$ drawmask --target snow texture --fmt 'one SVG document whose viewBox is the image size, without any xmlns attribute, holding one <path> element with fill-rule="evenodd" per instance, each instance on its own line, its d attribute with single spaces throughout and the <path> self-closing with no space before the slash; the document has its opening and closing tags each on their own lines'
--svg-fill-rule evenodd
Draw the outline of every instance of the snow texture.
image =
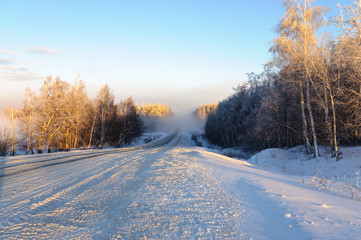
<svg viewBox="0 0 361 240">
<path fill-rule="evenodd" d="M 156 144 L 119 151 L 111 149 L 52 154 L 41 156 L 28 156 L 8 157 L 0 160 L 0 213 L 0 239 L 199 239 L 358 239 L 361 235 L 361 202 L 313 188 L 301 182 L 306 176 L 290 174 L 293 168 L 287 173 L 289 165 L 285 162 L 303 162 L 303 160 L 290 161 L 296 152 L 272 149 L 259 154 L 251 162 L 257 162 L 260 167 L 243 160 L 232 159 L 203 148 L 191 147 L 190 134 L 179 134 L 173 138 L 161 137 L 156 141 L 168 143 L 160 147 Z M 359 149 L 355 149 L 344 155 L 356 156 Z M 34 165 L 41 167 L 25 171 L 28 167 Z M 49 162 L 58 163 L 53 165 L 40 165 Z M 61 162 L 65 159 L 72 159 L 75 161 Z M 276 168 L 270 162 L 277 162 Z"/>
</svg>

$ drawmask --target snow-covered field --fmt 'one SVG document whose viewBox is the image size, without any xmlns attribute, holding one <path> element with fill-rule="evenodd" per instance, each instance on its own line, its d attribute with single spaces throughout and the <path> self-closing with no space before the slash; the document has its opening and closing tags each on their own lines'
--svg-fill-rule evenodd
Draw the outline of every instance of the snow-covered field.
<svg viewBox="0 0 361 240">
<path fill-rule="evenodd" d="M 338 163 L 333 163 L 331 159 L 306 160 L 295 148 L 293 152 L 276 149 L 263 151 L 248 161 L 232 159 L 209 151 L 204 148 L 192 147 L 189 134 L 179 134 L 166 145 L 143 148 L 134 148 L 129 151 L 102 150 L 105 154 L 98 154 L 102 151 L 92 150 L 91 155 L 85 155 L 75 161 L 43 166 L 26 171 L 7 175 L 12 168 L 5 168 L 8 164 L 19 165 L 13 168 L 27 167 L 20 164 L 38 161 L 35 156 L 8 157 L 0 161 L 0 207 L 0 239 L 188 239 L 361 239 L 361 202 L 353 199 L 345 191 L 340 198 L 337 193 L 308 184 L 318 169 L 327 179 L 339 175 L 332 180 L 342 183 L 346 183 L 341 171 L 336 170 L 339 166 L 351 176 L 350 172 L 358 158 L 359 148 L 343 151 L 344 158 Z M 270 166 L 272 160 L 278 163 Z M 347 156 L 354 156 L 349 161 Z"/>
</svg>

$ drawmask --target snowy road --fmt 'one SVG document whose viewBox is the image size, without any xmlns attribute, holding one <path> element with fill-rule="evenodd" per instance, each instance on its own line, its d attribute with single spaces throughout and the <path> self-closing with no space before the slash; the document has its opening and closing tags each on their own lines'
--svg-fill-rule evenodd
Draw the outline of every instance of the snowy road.
<svg viewBox="0 0 361 240">
<path fill-rule="evenodd" d="M 184 134 L 178 134 L 159 143 L 120 151 L 108 150 L 77 153 L 67 153 L 37 158 L 33 156 L 15 157 L 0 161 L 0 239 L 182 239 L 310 239 L 314 238 L 329 239 L 336 239 L 343 235 L 347 239 L 359 236 L 360 218 L 357 218 L 361 209 L 353 200 L 346 201 L 341 211 L 348 210 L 347 206 L 351 205 L 355 213 L 350 224 L 352 211 L 346 213 L 345 219 L 334 220 L 321 228 L 312 228 L 311 218 L 338 217 L 337 213 L 317 211 L 318 204 L 324 193 L 302 187 L 300 179 L 268 173 L 253 168 L 242 161 L 234 160 L 190 146 L 189 137 Z M 316 196 L 308 199 L 302 200 L 304 194 Z M 333 235 L 341 230 L 349 231 L 342 235 Z M 326 202 L 330 204 L 343 198 L 336 198 Z M 295 199 L 288 198 L 288 194 L 293 194 Z M 262 185 L 262 181 L 267 183 L 271 186 Z"/>
<path fill-rule="evenodd" d="M 26 161 L 26 156 L 21 160 L 9 161 L 8 166 L 17 166 L 8 168 L 2 166 L 1 179 L 1 208 L 0 237 L 5 238 L 66 238 L 101 239 L 118 238 L 131 239 L 150 238 L 220 238 L 227 237 L 237 239 L 244 235 L 238 228 L 242 208 L 238 200 L 224 193 L 217 182 L 208 176 L 188 154 L 186 150 L 180 148 L 186 139 L 179 135 L 164 146 L 148 148 L 136 148 L 131 151 L 99 153 L 91 153 L 91 158 L 85 159 L 89 154 L 82 156 L 58 157 L 54 160 L 48 159 Z M 80 159 L 76 161 L 68 160 Z"/>
</svg>

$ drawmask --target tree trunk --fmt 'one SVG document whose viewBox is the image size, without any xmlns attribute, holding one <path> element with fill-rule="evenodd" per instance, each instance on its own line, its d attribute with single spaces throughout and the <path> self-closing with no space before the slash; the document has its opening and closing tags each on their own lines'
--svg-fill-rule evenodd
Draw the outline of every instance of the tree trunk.
<svg viewBox="0 0 361 240">
<path fill-rule="evenodd" d="M 306 88 L 306 93 L 307 103 L 307 107 L 309 114 L 311 127 L 313 139 L 314 145 L 314 153 L 316 158 L 319 157 L 319 152 L 318 148 L 317 137 L 315 125 L 314 121 L 313 114 L 310 101 L 310 95 L 309 90 L 310 92 L 309 84 L 307 81 Z"/>
<path fill-rule="evenodd" d="M 76 126 L 75 139 L 73 147 L 76 149 L 78 148 L 78 126 Z"/>
<path fill-rule="evenodd" d="M 31 139 L 32 133 L 32 119 L 31 114 L 32 114 L 30 110 L 29 117 L 29 122 L 28 137 L 28 144 L 27 151 L 30 152 L 30 147 L 31 149 L 31 153 L 33 153 L 33 150 L 31 146 L 32 138 Z"/>
<path fill-rule="evenodd" d="M 334 99 L 332 94 L 330 94 L 331 100 L 331 106 L 333 114 L 333 139 L 335 155 L 337 161 L 340 160 L 339 151 L 338 151 L 337 134 L 337 130 L 336 113 L 335 108 Z"/>
<path fill-rule="evenodd" d="M 100 142 L 100 148 L 104 148 L 103 147 L 105 136 L 105 123 L 104 110 L 102 107 L 101 114 L 101 127 Z"/>
<path fill-rule="evenodd" d="M 325 121 L 327 128 L 327 136 L 329 144 L 331 155 L 334 156 L 334 151 L 333 136 L 331 123 L 329 117 L 329 111 L 328 94 L 327 96 L 328 88 L 326 81 L 324 84 L 324 102 L 323 106 L 325 115 Z M 332 99 L 332 96 L 331 97 Z"/>
<path fill-rule="evenodd" d="M 123 128 L 120 133 L 118 143 L 119 147 L 121 145 L 127 136 L 127 131 L 126 126 L 127 128 L 126 124 L 127 118 L 125 113 L 123 117 L 122 115 L 123 119 Z"/>
<path fill-rule="evenodd" d="M 301 79 L 300 82 L 300 88 L 301 106 L 302 117 L 303 127 L 303 132 L 305 140 L 306 152 L 307 154 L 311 153 L 311 147 L 308 136 L 308 129 L 306 117 L 305 112 L 305 105 L 303 91 L 303 83 Z"/>
<path fill-rule="evenodd" d="M 91 146 L 92 138 L 95 124 L 96 116 L 96 114 L 94 114 L 94 117 L 91 130 L 90 135 L 88 147 L 89 149 Z"/>
</svg>

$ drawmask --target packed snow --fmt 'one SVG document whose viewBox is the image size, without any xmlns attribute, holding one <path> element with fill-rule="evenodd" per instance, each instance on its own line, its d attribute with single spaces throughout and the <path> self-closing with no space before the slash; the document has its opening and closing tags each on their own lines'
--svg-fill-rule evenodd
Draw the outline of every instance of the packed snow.
<svg viewBox="0 0 361 240">
<path fill-rule="evenodd" d="M 249 161 L 230 158 L 204 148 L 192 146 L 191 135 L 184 133 L 178 135 L 165 145 L 143 148 L 133 148 L 128 151 L 94 150 L 89 151 L 90 157 L 68 162 L 45 166 L 12 175 L 5 174 L 13 168 L 25 167 L 35 161 L 39 161 L 36 156 L 6 157 L 0 161 L 0 213 L 0 239 L 185 239 L 359 239 L 361 235 L 361 203 L 344 190 L 340 197 L 336 186 L 351 185 L 357 192 L 356 173 L 360 166 L 361 148 L 342 148 L 343 159 L 337 163 L 333 158 L 321 157 L 314 160 L 302 153 L 302 147 L 288 150 L 270 149 L 263 151 L 252 157 Z M 47 154 L 47 160 L 61 157 L 71 153 Z M 322 186 L 322 178 L 333 186 L 328 190 Z M 7 168 L 11 163 L 15 166 Z M 70 157 L 76 157 L 74 152 Z M 160 141 L 166 137 L 159 137 Z"/>
</svg>

